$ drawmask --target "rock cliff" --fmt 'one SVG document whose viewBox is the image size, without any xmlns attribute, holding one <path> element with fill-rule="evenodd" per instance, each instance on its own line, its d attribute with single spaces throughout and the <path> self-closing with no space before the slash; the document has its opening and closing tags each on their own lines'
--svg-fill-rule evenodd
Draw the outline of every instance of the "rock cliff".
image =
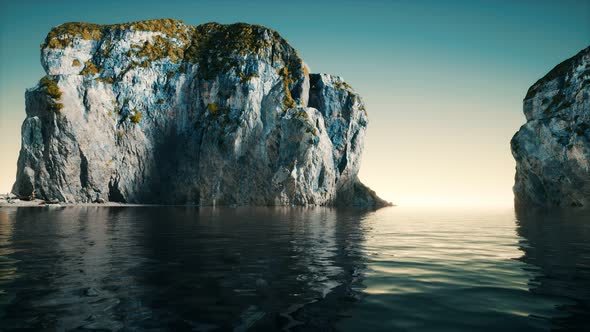
<svg viewBox="0 0 590 332">
<path fill-rule="evenodd" d="M 26 91 L 26 118 L 22 126 L 22 144 L 13 192 L 19 195 L 29 195 L 68 202 L 114 201 L 118 202 L 211 205 L 345 205 L 379 207 L 387 204 L 357 179 L 368 118 L 362 98 L 340 77 L 324 74 L 311 74 L 296 50 L 276 32 L 265 27 L 240 23 L 229 25 L 209 23 L 194 27 L 175 20 L 164 19 L 113 25 L 67 23 L 51 30 L 41 48 L 41 62 L 47 74 L 35 87 Z"/>
<path fill-rule="evenodd" d="M 590 206 L 590 46 L 573 57 L 561 63 L 533 85 L 529 90 L 524 100 L 524 112 L 527 121 L 513 137 L 511 143 L 512 152 L 516 162 L 516 172 L 514 190 L 516 204 L 527 206 Z"/>
</svg>

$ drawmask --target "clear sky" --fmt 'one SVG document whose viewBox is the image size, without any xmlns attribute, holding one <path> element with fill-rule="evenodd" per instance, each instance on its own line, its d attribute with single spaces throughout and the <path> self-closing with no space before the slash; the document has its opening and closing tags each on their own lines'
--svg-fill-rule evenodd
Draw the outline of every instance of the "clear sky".
<svg viewBox="0 0 590 332">
<path fill-rule="evenodd" d="M 223 23 L 244 22 L 261 24 L 279 31 L 299 52 L 313 72 L 322 72 L 340 75 L 365 98 L 370 120 L 360 178 L 386 199 L 402 205 L 508 205 L 512 203 L 514 165 L 508 141 L 523 122 L 522 100 L 529 86 L 560 62 L 590 45 L 590 0 L 473 0 L 459 1 L 419 0 L 255 1 L 216 0 L 212 1 L 131 1 L 113 0 L 91 1 L 29 1 L 0 1 L 0 192 L 8 192 L 14 182 L 20 139 L 20 126 L 24 116 L 24 90 L 35 85 L 44 74 L 39 61 L 39 45 L 52 27 L 72 20 L 106 24 L 158 18 L 175 18 L 194 25 L 212 21 Z"/>
</svg>

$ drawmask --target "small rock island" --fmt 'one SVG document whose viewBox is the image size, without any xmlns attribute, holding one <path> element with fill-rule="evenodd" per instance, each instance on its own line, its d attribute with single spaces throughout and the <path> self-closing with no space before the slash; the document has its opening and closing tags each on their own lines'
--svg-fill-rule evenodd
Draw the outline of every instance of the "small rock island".
<svg viewBox="0 0 590 332">
<path fill-rule="evenodd" d="M 512 154 L 516 160 L 516 172 L 514 190 L 516 206 L 567 207 L 590 207 L 590 46 L 573 57 L 559 64 L 530 88 L 524 100 L 524 112 L 527 121 L 514 136 L 511 141 Z"/>
<path fill-rule="evenodd" d="M 66 23 L 51 30 L 41 46 L 41 61 L 46 74 L 37 85 L 26 92 L 26 118 L 22 126 L 22 143 L 13 192 L 18 195 L 72 203 L 105 202 L 210 205 L 329 205 L 377 208 L 389 204 L 360 182 L 358 176 L 368 118 L 363 99 L 342 78 L 326 74 L 312 74 L 295 49 L 275 31 L 262 26 L 240 23 L 228 25 L 209 23 L 194 27 L 173 19 L 161 19 L 114 25 L 99 25 L 84 23 Z"/>
</svg>

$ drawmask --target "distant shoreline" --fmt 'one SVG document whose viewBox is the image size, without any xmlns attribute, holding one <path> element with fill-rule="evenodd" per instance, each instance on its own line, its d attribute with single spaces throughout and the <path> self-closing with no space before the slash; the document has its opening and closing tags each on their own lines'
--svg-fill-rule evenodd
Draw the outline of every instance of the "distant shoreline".
<svg viewBox="0 0 590 332">
<path fill-rule="evenodd" d="M 174 205 L 152 204 L 143 204 L 123 203 L 115 202 L 93 203 L 69 203 L 65 202 L 51 203 L 41 199 L 27 200 L 22 200 L 17 198 L 13 195 L 0 195 L 0 207 L 146 207 L 169 206 L 194 206 L 192 205 Z"/>
<path fill-rule="evenodd" d="M 219 205 L 215 206 L 211 205 L 203 206 L 199 205 L 181 204 L 175 204 L 171 205 L 167 204 L 146 204 L 124 203 L 115 202 L 95 203 L 69 203 L 65 202 L 53 203 L 48 203 L 44 200 L 39 199 L 31 200 L 22 200 L 13 198 L 9 199 L 7 195 L 0 195 L 0 208 L 7 207 L 36 207 L 41 208 L 45 207 L 48 208 L 71 207 L 195 207 L 199 208 L 222 207 L 300 207 L 304 208 L 317 207 L 328 208 L 366 210 L 362 208 L 330 206 L 312 205 L 303 206 L 295 205 L 280 205 L 258 206 L 226 205 Z M 384 207 L 395 207 L 396 205 L 392 204 Z"/>
<path fill-rule="evenodd" d="M 100 203 L 66 203 L 64 202 L 47 204 L 44 200 L 22 201 L 24 200 L 6 200 L 3 196 L 0 200 L 0 207 L 41 207 L 148 207 L 165 206 L 167 205 L 153 204 L 133 204 L 112 202 Z"/>
</svg>

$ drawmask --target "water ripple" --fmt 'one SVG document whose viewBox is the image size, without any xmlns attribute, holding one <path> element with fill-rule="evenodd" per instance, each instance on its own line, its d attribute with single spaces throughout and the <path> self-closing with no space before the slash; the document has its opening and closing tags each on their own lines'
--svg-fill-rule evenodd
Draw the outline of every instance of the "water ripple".
<svg viewBox="0 0 590 332">
<path fill-rule="evenodd" d="M 555 213 L 503 210 L 440 210 L 393 208 L 367 213 L 320 208 L 266 208 L 204 209 L 163 207 L 155 208 L 105 208 L 86 207 L 57 209 L 25 208 L 0 208 L 0 329 L 70 330 L 85 329 L 114 330 L 162 330 L 226 331 L 267 330 L 434 331 L 586 329 L 590 314 L 590 218 L 586 212 Z"/>
</svg>

